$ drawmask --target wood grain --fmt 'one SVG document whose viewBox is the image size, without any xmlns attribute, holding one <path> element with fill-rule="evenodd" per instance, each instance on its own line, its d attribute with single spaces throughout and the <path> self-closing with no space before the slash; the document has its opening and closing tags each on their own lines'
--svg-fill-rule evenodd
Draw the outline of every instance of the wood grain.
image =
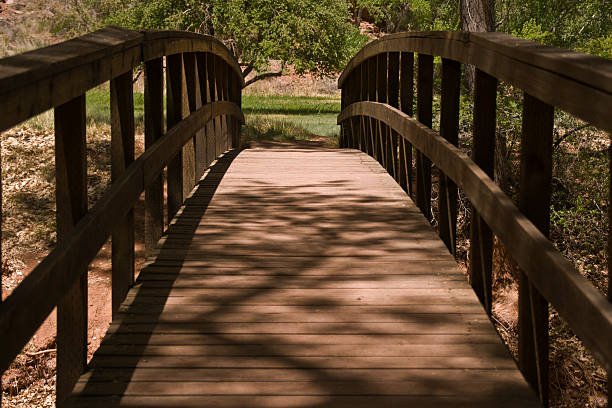
<svg viewBox="0 0 612 408">
<path fill-rule="evenodd" d="M 134 160 L 134 145 L 135 141 L 133 87 L 132 70 L 112 80 L 110 84 L 111 136 L 111 182 L 115 181 L 125 172 L 127 168 Z M 132 208 L 122 222 L 115 227 L 112 234 L 112 317 L 115 315 L 128 290 L 134 279 L 134 213 Z"/>
<path fill-rule="evenodd" d="M 465 192 L 478 212 L 502 242 L 532 283 L 555 308 L 606 369 L 612 365 L 612 305 L 555 248 L 549 240 L 519 210 L 482 169 L 454 146 L 434 132 L 398 110 L 386 105 L 373 102 L 360 102 L 347 107 L 337 118 L 341 122 L 354 116 L 369 116 L 384 121 L 426 155 Z"/>
<path fill-rule="evenodd" d="M 157 255 L 141 273 L 91 363 L 92 369 L 82 377 L 67 406 L 103 405 L 184 406 L 180 396 L 189 395 L 189 403 L 200 406 L 263 406 L 364 404 L 370 407 L 409 403 L 425 406 L 447 403 L 502 406 L 509 401 L 529 407 L 539 404 L 505 349 L 469 285 L 436 234 L 389 174 L 373 158 L 354 150 L 317 149 L 286 145 L 274 148 L 254 147 L 232 156 L 225 155 L 211 168 L 173 221 L 173 226 L 159 243 Z"/>
</svg>

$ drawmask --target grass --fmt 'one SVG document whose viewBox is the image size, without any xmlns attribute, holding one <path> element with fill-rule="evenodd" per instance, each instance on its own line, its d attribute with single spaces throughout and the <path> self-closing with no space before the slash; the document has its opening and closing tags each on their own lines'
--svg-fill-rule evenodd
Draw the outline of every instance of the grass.
<svg viewBox="0 0 612 408">
<path fill-rule="evenodd" d="M 246 140 L 276 140 L 280 141 L 303 140 L 321 140 L 330 145 L 336 145 L 339 128 L 336 123 L 337 116 L 340 111 L 340 99 L 336 97 L 295 96 L 255 95 L 245 95 L 242 100 L 242 105 L 246 120 L 246 125 L 243 131 Z"/>
</svg>

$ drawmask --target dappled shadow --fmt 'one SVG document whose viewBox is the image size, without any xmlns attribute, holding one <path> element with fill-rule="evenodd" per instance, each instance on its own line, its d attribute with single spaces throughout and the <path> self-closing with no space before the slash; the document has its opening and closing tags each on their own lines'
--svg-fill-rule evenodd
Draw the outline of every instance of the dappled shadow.
<svg viewBox="0 0 612 408">
<path fill-rule="evenodd" d="M 374 160 L 356 151 L 323 149 L 310 143 L 297 145 L 267 142 L 242 152 L 234 162 L 236 151 L 224 156 L 207 174 L 171 224 L 153 260 L 143 271 L 123 306 L 121 318 L 113 324 L 92 362 L 92 369 L 77 386 L 80 405 L 185 406 L 295 406 L 306 407 L 341 406 L 528 406 L 535 401 L 471 290 L 442 243 L 403 192 Z"/>
</svg>

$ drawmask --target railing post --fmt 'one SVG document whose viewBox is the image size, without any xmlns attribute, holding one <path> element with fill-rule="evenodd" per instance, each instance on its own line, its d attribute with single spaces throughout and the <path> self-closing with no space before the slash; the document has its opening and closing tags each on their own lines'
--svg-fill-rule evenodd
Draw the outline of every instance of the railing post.
<svg viewBox="0 0 612 408">
<path fill-rule="evenodd" d="M 113 183 L 125 172 L 127 168 L 134 160 L 134 110 L 132 70 L 115 78 L 110 81 L 111 144 L 111 179 Z M 112 242 L 112 317 L 115 318 L 121 303 L 125 298 L 129 288 L 134 283 L 134 212 L 131 208 L 124 220 L 113 229 Z"/>
<path fill-rule="evenodd" d="M 365 61 L 360 64 L 360 90 L 359 101 L 368 101 L 368 71 L 366 62 Z M 363 116 L 359 116 L 359 124 L 360 148 L 363 153 L 368 153 L 368 132 L 367 119 Z"/>
<path fill-rule="evenodd" d="M 377 101 L 377 57 L 372 57 L 368 59 L 368 101 Z M 378 156 L 378 152 L 379 148 L 378 143 L 378 136 L 376 119 L 368 118 L 369 122 L 370 156 L 377 160 Z"/>
<path fill-rule="evenodd" d="M 214 58 L 213 54 L 205 53 L 202 58 L 202 64 L 200 64 L 200 60 L 198 60 L 198 66 L 200 70 L 201 86 L 201 90 L 204 104 L 211 103 L 214 99 Z M 215 143 L 215 129 L 216 119 L 215 119 L 208 122 L 205 128 L 206 138 L 206 167 L 216 158 Z"/>
<path fill-rule="evenodd" d="M 400 104 L 401 110 L 409 116 L 413 116 L 414 82 L 414 53 L 402 52 L 400 56 L 401 57 L 400 76 Z M 399 150 L 399 173 L 400 185 L 412 198 L 412 145 L 402 137 L 400 141 Z"/>
<path fill-rule="evenodd" d="M 399 52 L 390 52 L 388 58 L 388 93 L 389 105 L 395 108 L 399 109 L 399 74 L 400 69 L 399 65 L 400 63 L 399 59 L 400 55 Z M 390 140 L 391 160 L 390 164 L 391 168 L 391 173 L 395 180 L 399 182 L 398 147 L 399 136 L 395 131 L 390 128 Z"/>
<path fill-rule="evenodd" d="M 84 94 L 55 108 L 55 140 L 57 241 L 60 242 L 67 237 L 76 224 L 87 212 L 86 122 L 86 101 Z M 87 266 L 78 272 L 80 276 L 59 303 L 57 311 L 57 352 L 56 397 L 59 404 L 69 396 L 75 383 L 86 367 L 87 349 L 87 322 L 88 303 L 87 292 Z"/>
<path fill-rule="evenodd" d="M 524 92 L 520 166 L 519 208 L 545 236 L 549 236 L 552 168 L 552 139 L 554 120 L 554 108 Z M 521 271 L 519 277 L 519 367 L 527 380 L 537 392 L 544 406 L 548 406 L 548 302 L 530 282 L 528 277 Z"/>
<path fill-rule="evenodd" d="M 377 55 L 376 59 L 377 61 L 377 76 L 376 89 L 377 101 L 381 103 L 387 103 L 387 53 L 382 53 Z M 377 121 L 377 125 L 378 143 L 379 147 L 377 159 L 382 166 L 388 170 L 387 165 L 387 159 L 388 155 L 387 146 L 387 126 L 381 121 Z"/>
<path fill-rule="evenodd" d="M 493 178 L 494 166 L 494 157 L 496 122 L 497 79 L 476 68 L 474 104 L 472 159 L 489 177 Z M 492 232 L 475 209 L 473 209 L 471 223 L 470 268 L 471 284 L 488 314 L 491 314 L 492 298 L 491 280 L 492 262 Z"/>
<path fill-rule="evenodd" d="M 215 101 L 223 101 L 223 90 L 224 62 L 220 57 L 215 57 L 215 84 L 216 94 Z M 225 150 L 225 142 L 227 135 L 226 121 L 224 116 L 218 116 L 218 124 L 216 146 L 216 152 L 217 156 L 221 155 Z"/>
<path fill-rule="evenodd" d="M 145 132 L 145 149 L 149 148 L 164 134 L 163 115 L 163 59 L 159 58 L 146 62 L 145 66 L 144 83 L 144 110 Z M 164 225 L 163 202 L 163 179 L 162 174 L 159 174 L 152 183 L 145 187 L 145 251 L 148 257 L 151 253 L 162 236 Z"/>
<path fill-rule="evenodd" d="M 440 135 L 456 147 L 458 144 L 459 109 L 460 95 L 460 88 L 461 66 L 459 62 L 447 59 L 442 59 L 442 79 L 441 114 Z M 445 175 L 440 172 L 439 191 L 439 226 L 440 236 L 452 255 L 455 256 L 456 250 L 457 193 L 457 185 Z"/>
<path fill-rule="evenodd" d="M 169 130 L 186 117 L 185 101 L 186 95 L 184 81 L 185 81 L 184 74 L 182 53 L 166 56 L 166 68 L 167 130 Z M 190 162 L 189 151 L 193 149 L 193 141 L 186 143 L 178 153 L 176 157 L 169 162 L 167 168 L 167 202 L 168 222 L 170 222 L 182 205 L 185 196 L 184 191 L 184 186 L 189 178 L 185 179 L 185 162 Z"/>
<path fill-rule="evenodd" d="M 196 53 L 185 53 L 184 58 L 186 85 L 189 107 L 189 112 L 194 112 L 202 107 L 202 99 L 198 66 L 199 62 Z M 205 129 L 201 129 L 195 133 L 194 140 L 195 164 L 195 178 L 194 182 L 198 181 L 206 169 L 206 150 Z"/>
<path fill-rule="evenodd" d="M 360 91 L 361 65 L 357 66 L 350 76 L 350 97 L 349 104 L 355 103 L 359 101 L 360 95 Z M 360 121 L 359 117 L 351 118 L 351 128 L 350 143 L 350 147 L 354 149 L 359 149 L 360 132 L 359 121 Z"/>
<path fill-rule="evenodd" d="M 417 89 L 417 120 L 426 126 L 431 128 L 432 124 L 433 83 L 433 56 L 424 54 L 418 54 Z M 417 204 L 424 216 L 431 221 L 431 161 L 423 154 L 417 150 L 416 159 L 417 187 L 416 196 Z"/>
</svg>

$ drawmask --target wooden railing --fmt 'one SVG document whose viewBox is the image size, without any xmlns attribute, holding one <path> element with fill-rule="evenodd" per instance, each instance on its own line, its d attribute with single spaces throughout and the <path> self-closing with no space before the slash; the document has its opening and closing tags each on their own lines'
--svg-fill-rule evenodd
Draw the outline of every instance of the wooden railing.
<svg viewBox="0 0 612 408">
<path fill-rule="evenodd" d="M 431 162 L 440 170 L 438 195 L 439 233 L 451 253 L 456 254 L 457 186 L 464 190 L 472 205 L 470 259 L 470 281 L 487 312 L 491 314 L 492 284 L 492 233 L 499 238 L 521 269 L 519 285 L 519 367 L 544 404 L 548 405 L 548 301 L 554 306 L 560 315 L 609 372 L 612 367 L 612 305 L 559 253 L 548 239 L 550 209 L 554 107 L 559 108 L 607 132 L 612 131 L 612 61 L 544 46 L 498 33 L 431 32 L 427 33 L 403 33 L 386 36 L 365 46 L 350 62 L 338 81 L 342 92 L 342 109 L 337 122 L 342 125 L 341 146 L 359 149 L 375 157 L 410 195 L 427 218 L 431 215 Z M 518 208 L 493 181 L 497 91 L 498 79 L 524 90 L 520 163 L 520 190 Z M 461 64 L 475 65 L 472 154 L 471 160 L 457 147 L 458 139 Z M 434 56 L 441 57 L 440 135 L 432 130 L 432 112 Z M 413 116 L 414 53 L 417 57 L 416 94 L 416 120 Z M 414 170 L 412 152 L 414 147 L 416 157 Z M 413 171 L 416 187 L 413 193 Z"/>
<path fill-rule="evenodd" d="M 57 305 L 57 402 L 66 398 L 86 366 L 87 348 L 87 273 L 89 264 L 112 234 L 112 310 L 114 316 L 134 279 L 134 205 L 145 190 L 145 240 L 148 251 L 156 245 L 164 229 L 164 204 L 162 171 L 167 167 L 167 205 L 168 221 L 172 219 L 209 164 L 225 151 L 240 146 L 240 125 L 245 121 L 240 108 L 241 90 L 244 83 L 241 70 L 233 56 L 223 44 L 211 37 L 182 32 L 154 31 L 139 32 L 110 27 L 60 44 L 0 60 L 0 132 L 54 107 L 57 217 L 57 246 L 23 281 L 0 306 L 0 373 L 4 372 L 53 309 Z M 111 186 L 93 208 L 87 209 L 86 132 L 86 91 L 110 80 L 111 144 Z M 145 152 L 134 160 L 134 132 L 133 69 L 144 63 Z M 166 82 L 166 126 L 164 131 L 164 66 Z"/>
</svg>

